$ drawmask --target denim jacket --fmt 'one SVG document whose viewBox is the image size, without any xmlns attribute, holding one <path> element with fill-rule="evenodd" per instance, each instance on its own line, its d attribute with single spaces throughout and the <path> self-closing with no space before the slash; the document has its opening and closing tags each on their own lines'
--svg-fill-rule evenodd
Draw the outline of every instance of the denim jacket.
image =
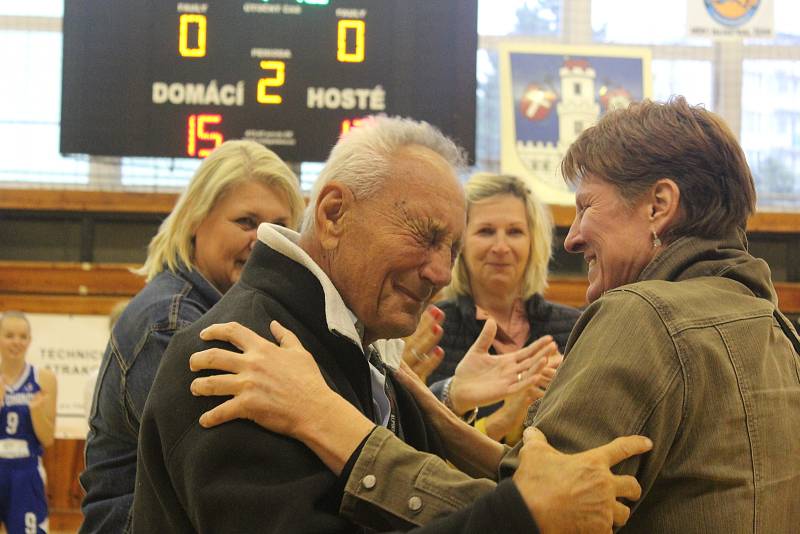
<svg viewBox="0 0 800 534">
<path fill-rule="evenodd" d="M 86 493 L 82 506 L 84 521 L 79 532 L 119 533 L 127 530 L 136 477 L 137 445 L 141 415 L 163 353 L 176 331 L 198 319 L 221 298 L 221 293 L 198 272 L 179 265 L 177 272 L 165 269 L 146 285 L 131 301 L 114 327 L 101 364 L 93 397 L 85 454 L 86 470 L 80 475 L 80 482 Z"/>
</svg>

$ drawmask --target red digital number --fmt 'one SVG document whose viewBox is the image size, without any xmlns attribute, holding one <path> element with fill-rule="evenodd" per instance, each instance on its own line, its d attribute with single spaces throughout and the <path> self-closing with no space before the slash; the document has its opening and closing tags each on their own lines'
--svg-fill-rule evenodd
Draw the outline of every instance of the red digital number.
<svg viewBox="0 0 800 534">
<path fill-rule="evenodd" d="M 346 134 L 351 128 L 359 126 L 363 119 L 359 118 L 353 119 L 346 119 L 341 122 L 340 135 Z"/>
<path fill-rule="evenodd" d="M 192 157 L 197 157 L 204 158 L 225 140 L 221 132 L 207 129 L 207 125 L 212 125 L 221 124 L 222 120 L 222 115 L 218 114 L 193 114 L 189 116 L 188 125 L 187 154 Z M 200 142 L 210 142 L 213 146 L 198 146 Z"/>
</svg>

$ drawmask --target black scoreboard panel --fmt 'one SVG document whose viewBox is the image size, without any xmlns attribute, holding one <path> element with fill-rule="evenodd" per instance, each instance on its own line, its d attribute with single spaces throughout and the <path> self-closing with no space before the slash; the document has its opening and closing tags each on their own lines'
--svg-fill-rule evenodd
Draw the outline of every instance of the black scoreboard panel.
<svg viewBox="0 0 800 534">
<path fill-rule="evenodd" d="M 268 146 L 288 161 L 324 161 L 340 133 L 365 116 L 373 114 L 401 115 L 430 122 L 452 137 L 474 157 L 477 24 L 477 0 L 299 0 L 178 2 L 166 0 L 66 0 L 63 21 L 63 81 L 60 152 L 123 156 L 202 157 L 225 139 L 249 138 Z"/>
</svg>

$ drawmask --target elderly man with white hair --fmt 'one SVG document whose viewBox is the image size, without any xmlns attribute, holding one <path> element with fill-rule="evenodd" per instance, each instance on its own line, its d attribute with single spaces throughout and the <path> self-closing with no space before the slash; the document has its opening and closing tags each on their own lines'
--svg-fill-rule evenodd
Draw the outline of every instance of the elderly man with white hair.
<svg viewBox="0 0 800 534">
<path fill-rule="evenodd" d="M 443 454 L 441 442 L 410 393 L 382 363 L 378 341 L 411 335 L 431 298 L 448 283 L 465 227 L 465 202 L 456 171 L 462 164 L 461 151 L 432 126 L 404 119 L 377 118 L 350 132 L 337 143 L 315 188 L 301 234 L 268 225 L 259 227 L 258 240 L 238 283 L 205 316 L 174 337 L 162 361 L 142 418 L 132 532 L 364 532 L 412 528 L 415 522 L 389 514 L 376 514 L 368 524 L 357 524 L 339 513 L 345 482 L 341 477 L 350 454 L 376 433 L 400 439 L 416 450 Z M 200 415 L 220 405 L 220 396 L 193 397 L 189 384 L 198 376 L 190 371 L 189 355 L 199 352 L 211 361 L 244 349 L 241 344 L 213 341 L 208 326 L 226 322 L 231 341 L 242 327 L 280 343 L 292 338 L 312 354 L 323 380 L 344 402 L 330 405 L 331 412 L 343 413 L 347 406 L 358 410 L 342 433 L 342 448 L 315 447 L 312 431 L 297 441 L 298 421 L 290 420 L 276 434 L 249 420 L 237 419 L 207 430 L 199 424 Z M 430 467 L 438 480 L 466 486 L 471 500 L 478 499 L 469 512 L 449 518 L 449 529 L 483 530 L 502 527 L 492 518 L 503 517 L 507 531 L 536 531 L 525 458 L 518 477 L 496 486 L 488 481 L 474 481 L 432 455 Z M 511 357 L 511 375 L 525 376 L 535 363 L 534 348 L 527 347 Z M 407 504 L 414 513 L 449 502 L 447 494 L 431 501 L 411 494 Z M 415 474 L 398 469 L 379 480 L 415 478 Z M 318 425 L 320 441 L 345 428 L 330 428 Z M 376 476 L 362 480 L 365 487 L 379 483 Z M 629 446 L 625 457 L 640 450 Z M 552 471 L 550 481 L 562 475 Z"/>
</svg>

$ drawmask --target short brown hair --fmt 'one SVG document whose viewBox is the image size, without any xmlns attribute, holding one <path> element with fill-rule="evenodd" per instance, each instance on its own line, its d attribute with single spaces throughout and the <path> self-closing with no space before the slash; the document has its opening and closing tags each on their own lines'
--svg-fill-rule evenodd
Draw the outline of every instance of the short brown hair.
<svg viewBox="0 0 800 534">
<path fill-rule="evenodd" d="M 577 184 L 585 177 L 591 176 L 612 183 L 626 200 L 633 204 L 653 183 L 662 178 L 673 179 L 680 189 L 680 219 L 665 232 L 668 239 L 688 235 L 712 238 L 718 238 L 738 228 L 744 230 L 749 216 L 754 211 L 756 195 L 752 176 L 741 147 L 732 132 L 719 116 L 699 106 L 690 106 L 681 95 L 662 103 L 647 100 L 607 114 L 595 125 L 585 130 L 569 148 L 561 164 L 562 174 L 569 183 Z"/>
</svg>

